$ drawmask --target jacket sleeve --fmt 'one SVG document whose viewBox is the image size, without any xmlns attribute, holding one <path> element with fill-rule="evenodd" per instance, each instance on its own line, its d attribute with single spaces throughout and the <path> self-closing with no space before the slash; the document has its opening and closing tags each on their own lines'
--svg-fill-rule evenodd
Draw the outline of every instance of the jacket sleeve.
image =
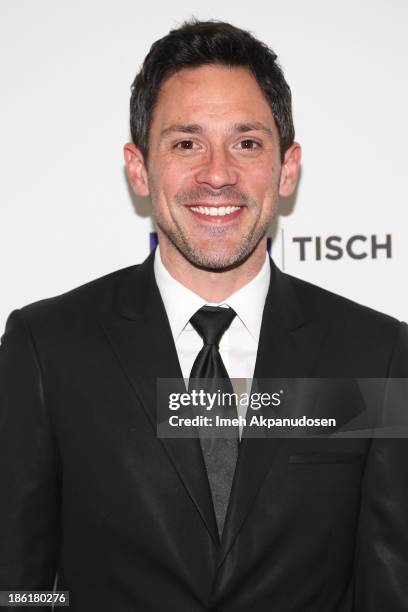
<svg viewBox="0 0 408 612">
<path fill-rule="evenodd" d="M 357 550 L 355 572 L 355 612 L 406 612 L 408 608 L 408 438 L 405 432 L 405 437 L 385 438 L 373 438 L 367 460 L 362 487 L 361 510 L 358 531 Z M 388 374 L 389 378 L 400 378 L 406 396 L 408 373 L 408 325 L 401 323 L 399 329 L 390 359 Z M 404 396 L 401 408 L 408 410 L 408 397 Z"/>
<path fill-rule="evenodd" d="M 39 359 L 30 329 L 20 310 L 14 310 L 8 318 L 0 347 L 0 569 L 0 590 L 52 590 L 57 568 L 60 531 L 59 525 L 60 465 L 57 447 L 46 404 Z M 17 610 L 9 607 L 1 609 Z"/>
</svg>

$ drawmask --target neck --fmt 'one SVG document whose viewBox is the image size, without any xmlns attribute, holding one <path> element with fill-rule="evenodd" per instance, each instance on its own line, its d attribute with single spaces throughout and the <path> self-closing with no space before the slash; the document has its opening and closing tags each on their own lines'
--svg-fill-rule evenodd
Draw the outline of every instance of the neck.
<svg viewBox="0 0 408 612">
<path fill-rule="evenodd" d="M 160 255 L 164 266 L 175 280 L 201 297 L 208 302 L 219 303 L 226 299 L 252 280 L 260 271 L 265 261 L 266 238 L 263 238 L 248 258 L 241 264 L 235 268 L 224 271 L 212 271 L 204 270 L 193 265 L 177 250 L 165 240 L 160 240 Z"/>
</svg>

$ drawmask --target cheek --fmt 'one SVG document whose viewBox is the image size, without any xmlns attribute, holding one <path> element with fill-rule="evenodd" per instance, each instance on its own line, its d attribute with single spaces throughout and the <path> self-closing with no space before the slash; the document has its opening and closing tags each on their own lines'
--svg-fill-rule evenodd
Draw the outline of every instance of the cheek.
<svg viewBox="0 0 408 612">
<path fill-rule="evenodd" d="M 262 216 L 270 214 L 276 207 L 278 202 L 279 196 L 278 187 L 273 186 L 269 183 L 262 184 L 258 183 L 253 185 L 253 187 L 250 191 L 252 198 L 257 202 L 258 215 Z"/>
<path fill-rule="evenodd" d="M 165 173 L 155 175 L 154 179 L 151 183 L 151 198 L 154 217 L 161 220 L 166 223 L 172 223 L 178 219 L 184 212 L 179 205 L 175 201 L 175 196 L 192 185 L 180 179 L 180 174 L 167 168 Z"/>
<path fill-rule="evenodd" d="M 280 173 L 280 168 L 278 165 L 274 165 L 271 160 L 263 160 L 258 163 L 254 163 L 246 174 L 246 181 L 248 188 L 262 200 L 262 197 L 266 194 L 272 194 L 278 191 L 279 187 Z"/>
<path fill-rule="evenodd" d="M 164 194 L 170 204 L 175 195 L 184 190 L 191 188 L 193 185 L 193 174 L 188 168 L 180 167 L 180 164 L 170 162 L 163 165 L 156 174 L 156 179 L 160 194 Z"/>
</svg>

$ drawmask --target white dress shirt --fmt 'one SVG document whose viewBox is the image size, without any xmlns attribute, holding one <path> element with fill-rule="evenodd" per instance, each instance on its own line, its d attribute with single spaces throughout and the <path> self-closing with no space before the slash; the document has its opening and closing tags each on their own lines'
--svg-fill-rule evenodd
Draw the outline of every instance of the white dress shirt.
<svg viewBox="0 0 408 612">
<path fill-rule="evenodd" d="M 223 362 L 231 379 L 252 379 L 254 372 L 264 306 L 270 282 L 270 267 L 269 256 L 266 251 L 265 261 L 259 273 L 248 283 L 219 304 L 210 303 L 174 279 L 165 267 L 160 256 L 160 250 L 158 245 L 155 253 L 154 268 L 155 277 L 166 311 L 173 337 L 182 373 L 184 379 L 188 379 L 194 362 L 203 345 L 201 337 L 189 322 L 194 313 L 205 305 L 228 307 L 233 308 L 237 315 L 223 335 L 220 342 L 219 349 Z"/>
</svg>

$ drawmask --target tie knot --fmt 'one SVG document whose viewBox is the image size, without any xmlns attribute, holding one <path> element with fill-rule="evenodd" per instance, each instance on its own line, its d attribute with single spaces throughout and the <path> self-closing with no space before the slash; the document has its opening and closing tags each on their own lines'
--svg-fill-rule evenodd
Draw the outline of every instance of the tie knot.
<svg viewBox="0 0 408 612">
<path fill-rule="evenodd" d="M 190 321 L 195 330 L 196 330 L 203 340 L 204 344 L 210 344 L 218 346 L 221 339 L 224 333 L 228 328 L 236 315 L 235 311 L 231 308 L 227 308 L 214 306 L 206 306 L 201 307 L 191 318 Z"/>
</svg>

